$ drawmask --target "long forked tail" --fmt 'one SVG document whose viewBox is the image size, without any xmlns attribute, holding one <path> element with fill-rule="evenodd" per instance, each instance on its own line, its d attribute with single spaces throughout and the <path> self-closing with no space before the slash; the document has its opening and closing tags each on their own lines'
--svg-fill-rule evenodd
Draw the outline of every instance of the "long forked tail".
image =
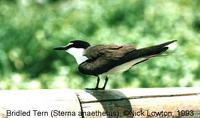
<svg viewBox="0 0 200 118">
<path fill-rule="evenodd" d="M 133 65 L 131 66 L 133 66 L 148 60 L 153 57 L 155 57 L 166 51 L 168 48 L 167 46 L 172 43 L 176 41 L 177 40 L 173 40 L 173 41 L 166 42 L 161 44 L 148 47 L 135 50 L 132 54 L 131 52 L 131 55 L 128 56 L 133 56 L 135 60 L 136 59 L 139 58 L 143 58 L 142 60 L 138 62 Z"/>
<path fill-rule="evenodd" d="M 173 41 L 166 42 L 161 44 L 148 47 L 139 49 L 137 50 L 138 52 L 138 56 L 141 57 L 150 57 L 155 56 L 161 54 L 161 53 L 166 51 L 168 49 L 168 45 L 176 41 L 177 40 L 173 40 Z"/>
</svg>

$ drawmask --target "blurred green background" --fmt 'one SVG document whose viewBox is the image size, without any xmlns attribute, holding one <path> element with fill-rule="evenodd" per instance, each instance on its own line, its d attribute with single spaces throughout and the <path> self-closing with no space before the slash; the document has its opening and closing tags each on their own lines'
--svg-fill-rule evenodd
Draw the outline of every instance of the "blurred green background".
<svg viewBox="0 0 200 118">
<path fill-rule="evenodd" d="M 96 83 L 96 77 L 83 75 L 77 71 L 77 66 L 73 57 L 64 52 L 57 52 L 51 49 L 55 47 L 66 44 L 73 39 L 81 39 L 89 42 L 93 45 L 98 44 L 130 44 L 142 47 L 158 44 L 170 40 L 178 40 L 176 50 L 167 56 L 155 58 L 137 66 L 130 70 L 121 74 L 111 75 L 107 88 L 125 88 L 148 87 L 161 87 L 200 86 L 200 0 L 0 0 L 0 89 L 33 89 L 46 88 L 56 89 L 65 88 L 82 89 L 86 87 L 94 87 Z M 102 78 L 102 85 L 104 80 Z"/>
</svg>

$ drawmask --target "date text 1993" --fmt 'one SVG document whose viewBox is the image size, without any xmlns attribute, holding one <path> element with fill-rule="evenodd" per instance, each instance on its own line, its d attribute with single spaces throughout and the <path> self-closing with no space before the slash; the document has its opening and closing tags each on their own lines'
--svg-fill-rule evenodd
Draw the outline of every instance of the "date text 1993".
<svg viewBox="0 0 200 118">
<path fill-rule="evenodd" d="M 177 110 L 178 116 L 194 116 L 194 111 L 192 110 Z"/>
</svg>

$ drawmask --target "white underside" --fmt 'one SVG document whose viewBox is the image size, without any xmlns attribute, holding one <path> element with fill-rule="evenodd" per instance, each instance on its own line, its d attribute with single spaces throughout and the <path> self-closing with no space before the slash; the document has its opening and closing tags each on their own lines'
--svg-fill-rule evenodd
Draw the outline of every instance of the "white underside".
<svg viewBox="0 0 200 118">
<path fill-rule="evenodd" d="M 146 59 L 147 58 L 138 58 L 140 59 L 136 59 L 123 64 L 113 68 L 104 74 L 109 74 L 120 73 L 125 71 L 129 69 L 135 64 Z"/>
</svg>

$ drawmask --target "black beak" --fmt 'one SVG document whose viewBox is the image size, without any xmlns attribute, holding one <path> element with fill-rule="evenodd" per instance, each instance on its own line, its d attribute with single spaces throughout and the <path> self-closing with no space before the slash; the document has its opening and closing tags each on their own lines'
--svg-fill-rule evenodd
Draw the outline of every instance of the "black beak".
<svg viewBox="0 0 200 118">
<path fill-rule="evenodd" d="M 66 46 L 62 46 L 54 48 L 54 50 L 67 50 L 69 48 Z"/>
</svg>

